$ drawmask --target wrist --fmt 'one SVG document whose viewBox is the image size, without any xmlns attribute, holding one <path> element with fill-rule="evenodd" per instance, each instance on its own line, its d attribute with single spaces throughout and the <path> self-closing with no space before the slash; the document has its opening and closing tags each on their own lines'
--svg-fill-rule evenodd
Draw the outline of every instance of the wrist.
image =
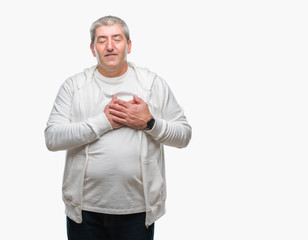
<svg viewBox="0 0 308 240">
<path fill-rule="evenodd" d="M 155 119 L 152 115 L 151 118 L 147 121 L 145 130 L 149 131 L 150 130 L 154 127 L 155 123 Z"/>
</svg>

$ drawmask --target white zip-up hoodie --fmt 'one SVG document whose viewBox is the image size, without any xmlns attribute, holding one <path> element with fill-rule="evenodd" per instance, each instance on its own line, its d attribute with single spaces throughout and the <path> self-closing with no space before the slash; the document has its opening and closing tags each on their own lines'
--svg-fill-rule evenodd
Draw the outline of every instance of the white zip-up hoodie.
<svg viewBox="0 0 308 240">
<path fill-rule="evenodd" d="M 82 223 L 82 201 L 84 177 L 88 159 L 88 146 L 107 132 L 113 130 L 102 108 L 99 112 L 96 108 L 99 91 L 93 76 L 97 66 L 94 66 L 81 73 L 75 75 L 64 82 L 58 93 L 45 130 L 45 137 L 47 148 L 52 151 L 67 150 L 62 189 L 63 198 L 66 208 L 66 215 L 71 219 L 78 223 Z M 154 73 L 145 68 L 138 67 L 131 63 L 128 63 L 136 73 L 138 84 L 137 89 L 138 97 L 142 98 L 148 105 L 149 109 L 155 120 L 155 126 L 149 131 L 138 131 L 140 156 L 142 177 L 146 209 L 146 220 L 145 225 L 149 226 L 165 213 L 166 186 L 165 181 L 165 168 L 163 144 L 180 148 L 187 146 L 191 138 L 191 128 L 186 119 L 183 110 L 177 102 L 166 82 Z"/>
</svg>

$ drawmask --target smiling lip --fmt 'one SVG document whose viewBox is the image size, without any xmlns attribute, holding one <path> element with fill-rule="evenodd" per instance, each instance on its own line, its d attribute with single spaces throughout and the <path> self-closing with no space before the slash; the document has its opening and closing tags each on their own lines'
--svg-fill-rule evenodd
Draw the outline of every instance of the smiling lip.
<svg viewBox="0 0 308 240">
<path fill-rule="evenodd" d="M 108 54 L 106 55 L 104 56 L 106 57 L 117 56 L 117 54 Z"/>
</svg>

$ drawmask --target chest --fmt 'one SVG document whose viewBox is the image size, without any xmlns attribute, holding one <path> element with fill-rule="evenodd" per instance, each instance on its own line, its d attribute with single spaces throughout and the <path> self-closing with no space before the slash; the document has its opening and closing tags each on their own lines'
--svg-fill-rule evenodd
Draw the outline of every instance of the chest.
<svg viewBox="0 0 308 240">
<path fill-rule="evenodd" d="M 108 85 L 94 81 L 75 91 L 71 107 L 71 122 L 77 122 L 82 121 L 88 118 L 94 117 L 103 112 L 106 106 L 111 100 L 114 94 L 120 99 L 127 101 L 132 100 L 134 95 L 140 97 L 146 101 L 149 97 L 149 92 L 144 90 L 143 88 L 138 85 L 131 82 L 127 82 L 127 84 L 120 84 L 108 86 Z"/>
</svg>

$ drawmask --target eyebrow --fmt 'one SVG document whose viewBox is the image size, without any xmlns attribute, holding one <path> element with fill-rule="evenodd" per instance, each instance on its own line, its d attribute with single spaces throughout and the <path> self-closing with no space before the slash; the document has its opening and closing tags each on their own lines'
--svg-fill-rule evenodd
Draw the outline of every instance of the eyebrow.
<svg viewBox="0 0 308 240">
<path fill-rule="evenodd" d="M 113 37 L 111 38 L 119 37 L 123 38 L 121 34 L 116 34 L 111 36 Z M 97 39 L 98 40 L 102 38 L 105 39 L 107 38 L 107 36 L 101 35 L 102 36 L 98 36 Z"/>
</svg>

